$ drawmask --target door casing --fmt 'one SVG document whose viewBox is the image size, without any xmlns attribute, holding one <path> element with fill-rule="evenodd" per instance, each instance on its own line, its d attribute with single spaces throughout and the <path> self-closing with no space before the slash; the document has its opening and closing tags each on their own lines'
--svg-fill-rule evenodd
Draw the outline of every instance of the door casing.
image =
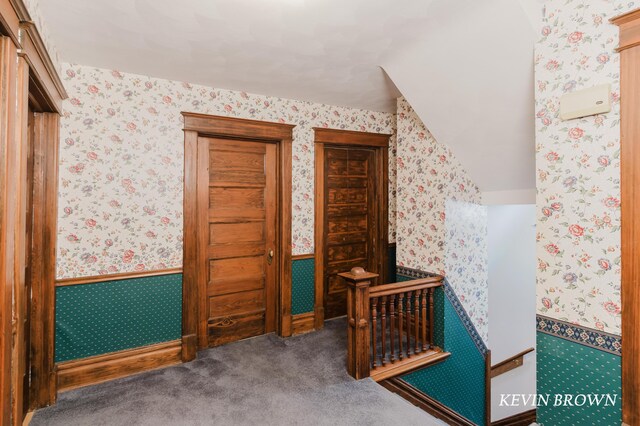
<svg viewBox="0 0 640 426">
<path fill-rule="evenodd" d="M 206 271 L 198 266 L 198 198 L 204 198 L 208 189 L 198 187 L 197 166 L 199 160 L 197 148 L 198 137 L 230 138 L 243 141 L 258 141 L 275 143 L 278 147 L 277 170 L 277 199 L 278 243 L 276 249 L 276 255 L 278 270 L 276 274 L 277 287 L 276 332 L 283 337 L 291 336 L 292 330 L 291 303 L 291 231 L 292 213 L 291 209 L 292 197 L 292 132 L 294 125 L 183 112 L 184 124 L 185 163 L 184 175 L 183 290 L 182 361 L 189 361 L 195 359 L 197 349 L 208 348 L 207 312 L 204 295 L 206 291 Z"/>
</svg>

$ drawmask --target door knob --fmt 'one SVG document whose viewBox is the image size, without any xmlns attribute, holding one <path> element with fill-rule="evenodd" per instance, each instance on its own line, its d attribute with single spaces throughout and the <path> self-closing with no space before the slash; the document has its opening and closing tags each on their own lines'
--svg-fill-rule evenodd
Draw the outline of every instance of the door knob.
<svg viewBox="0 0 640 426">
<path fill-rule="evenodd" d="M 271 265 L 273 260 L 274 255 L 274 251 L 272 249 L 268 251 L 267 261 L 269 265 Z"/>
</svg>

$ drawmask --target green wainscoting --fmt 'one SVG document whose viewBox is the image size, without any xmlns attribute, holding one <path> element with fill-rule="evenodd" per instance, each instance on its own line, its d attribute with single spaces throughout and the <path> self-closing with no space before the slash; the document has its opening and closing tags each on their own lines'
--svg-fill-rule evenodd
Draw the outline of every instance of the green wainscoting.
<svg viewBox="0 0 640 426">
<path fill-rule="evenodd" d="M 182 296 L 182 274 L 166 275 L 60 287 L 56 288 L 55 362 L 59 362 L 103 354 L 181 338 Z"/>
<path fill-rule="evenodd" d="M 401 378 L 421 391 L 479 425 L 484 425 L 485 405 L 485 365 L 484 356 L 477 347 L 451 302 L 440 287 L 436 292 L 434 298 L 434 315 L 436 319 L 436 327 L 434 331 L 434 340 L 436 344 L 452 354 L 444 362 L 413 372 Z M 405 281 L 413 279 L 398 274 L 398 281 Z"/>
<path fill-rule="evenodd" d="M 297 259 L 292 261 L 292 315 L 300 314 L 314 311 L 315 297 L 315 278 L 314 258 L 307 259 Z"/>
<path fill-rule="evenodd" d="M 621 360 L 619 356 L 544 333 L 537 332 L 537 392 L 542 395 L 551 394 L 550 404 L 538 407 L 538 423 L 545 426 L 585 426 L 589 425 L 608 426 L 619 426 L 621 422 Z M 617 404 L 613 406 L 554 406 L 553 399 L 555 394 L 582 394 L 618 394 Z"/>
</svg>

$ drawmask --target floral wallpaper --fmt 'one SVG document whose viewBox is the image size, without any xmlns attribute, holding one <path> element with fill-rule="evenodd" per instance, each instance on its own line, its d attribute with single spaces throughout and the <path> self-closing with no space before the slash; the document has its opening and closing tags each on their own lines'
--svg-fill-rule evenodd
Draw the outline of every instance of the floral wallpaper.
<svg viewBox="0 0 640 426">
<path fill-rule="evenodd" d="M 577 0 L 548 0 L 546 4 L 545 16 L 535 54 L 537 207 L 537 312 L 545 316 L 620 335 L 620 246 L 619 75 L 620 69 L 619 56 L 615 51 L 618 41 L 618 29 L 607 20 L 636 7 L 633 2 L 606 0 L 581 1 Z M 562 122 L 559 117 L 559 98 L 565 93 L 603 83 L 611 83 L 613 106 L 611 113 Z"/>
<path fill-rule="evenodd" d="M 477 204 L 453 200 L 447 200 L 445 208 L 446 217 L 445 224 L 446 231 L 445 240 L 445 272 L 449 282 L 486 345 L 489 345 L 488 336 L 488 317 L 489 313 L 488 302 L 488 212 L 487 207 Z"/>
<path fill-rule="evenodd" d="M 488 326 L 486 319 L 488 311 L 488 301 L 486 227 L 486 208 L 479 206 L 481 194 L 448 147 L 437 142 L 405 99 L 401 97 L 398 101 L 397 125 L 397 256 L 399 265 L 445 275 L 483 339 L 487 342 Z"/>
<path fill-rule="evenodd" d="M 295 124 L 293 146 L 293 254 L 313 253 L 314 152 L 312 127 L 323 127 L 382 133 L 395 133 L 395 114 L 324 105 L 213 88 L 84 66 L 64 64 L 62 76 L 70 98 L 64 102 L 61 129 L 57 277 L 63 278 L 177 267 L 182 264 L 182 228 L 183 128 L 181 112 L 186 111 Z M 390 241 L 395 241 L 395 137 L 390 148 Z"/>
</svg>

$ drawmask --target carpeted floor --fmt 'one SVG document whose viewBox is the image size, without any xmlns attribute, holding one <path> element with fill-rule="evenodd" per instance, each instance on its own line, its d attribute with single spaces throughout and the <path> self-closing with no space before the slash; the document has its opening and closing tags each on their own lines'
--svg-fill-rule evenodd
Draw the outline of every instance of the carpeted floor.
<svg viewBox="0 0 640 426">
<path fill-rule="evenodd" d="M 445 425 L 369 379 L 356 381 L 346 374 L 346 320 L 327 321 L 322 331 L 285 339 L 270 334 L 199 352 L 196 361 L 63 393 L 59 396 L 57 405 L 36 412 L 30 425 L 93 425 L 333 425 Z"/>
</svg>

